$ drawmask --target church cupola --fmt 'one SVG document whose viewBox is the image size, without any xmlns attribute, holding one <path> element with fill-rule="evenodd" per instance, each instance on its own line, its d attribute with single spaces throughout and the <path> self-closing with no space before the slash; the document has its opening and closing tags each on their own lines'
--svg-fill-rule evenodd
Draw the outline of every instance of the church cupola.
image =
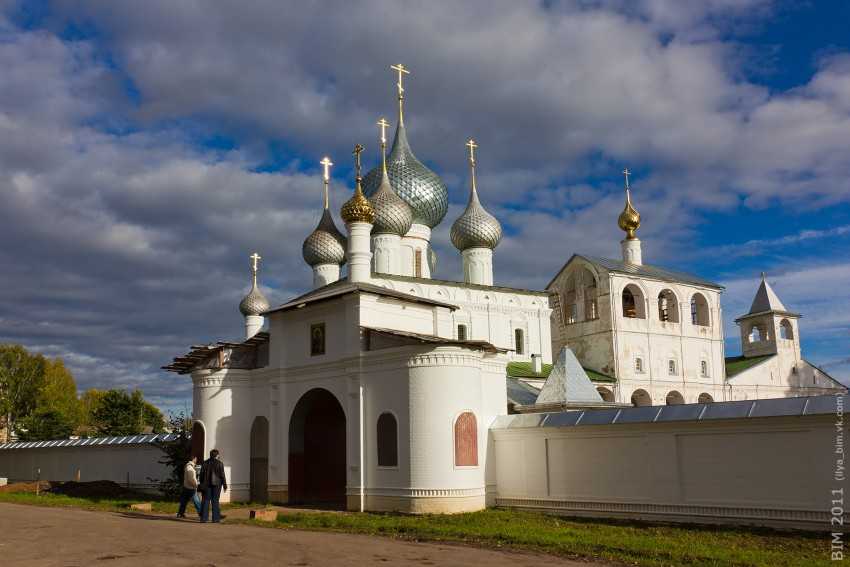
<svg viewBox="0 0 850 567">
<path fill-rule="evenodd" d="M 369 200 L 364 196 L 361 185 L 361 164 L 360 155 L 364 149 L 363 145 L 357 144 L 354 149 L 355 162 L 356 182 L 354 195 L 344 204 L 341 210 L 341 216 L 349 232 L 348 245 L 349 272 L 348 277 L 350 282 L 361 282 L 368 281 L 371 276 L 371 262 L 370 235 L 375 217 L 375 211 Z"/>
<path fill-rule="evenodd" d="M 502 235 L 502 228 L 498 220 L 484 209 L 479 200 L 476 184 L 474 152 L 478 145 L 471 138 L 466 144 L 469 149 L 470 177 L 470 194 L 468 203 L 464 212 L 452 225 L 450 236 L 453 245 L 462 253 L 465 282 L 474 284 L 493 285 L 493 266 L 492 262 L 493 250 L 500 242 Z"/>
<path fill-rule="evenodd" d="M 404 75 L 408 75 L 409 71 L 404 65 L 398 64 L 391 67 L 398 75 L 397 87 L 398 97 L 398 123 L 390 153 L 386 161 L 386 172 L 391 186 L 399 197 L 407 203 L 412 210 L 413 218 L 411 227 L 402 240 L 401 274 L 422 277 L 430 277 L 432 267 L 435 263 L 430 245 L 431 229 L 439 224 L 444 218 L 448 210 L 448 191 L 440 177 L 420 162 L 413 153 L 407 138 L 403 112 L 404 92 L 403 83 Z M 378 192 L 384 175 L 383 162 L 367 173 L 363 180 L 363 190 L 365 195 L 371 198 Z"/>
<path fill-rule="evenodd" d="M 801 315 L 788 310 L 782 302 L 767 280 L 763 271 L 760 284 L 748 313 L 734 320 L 740 327 L 743 356 L 748 357 L 776 354 L 781 351 L 790 353 L 795 361 L 801 360 L 798 321 Z"/>
<path fill-rule="evenodd" d="M 270 309 L 270 304 L 268 300 L 258 287 L 257 280 L 258 264 L 261 257 L 255 252 L 251 256 L 252 287 L 248 294 L 243 298 L 239 305 L 239 310 L 245 318 L 246 339 L 253 337 L 262 327 L 264 323 L 264 318 L 261 314 Z"/>
<path fill-rule="evenodd" d="M 389 180 L 386 167 L 386 129 L 388 122 L 382 117 L 378 123 L 380 128 L 382 175 L 380 184 L 375 192 L 369 199 L 373 206 L 375 213 L 374 224 L 372 230 L 372 248 L 373 252 L 372 263 L 373 271 L 377 273 L 400 274 L 400 254 L 401 240 L 409 231 L 413 222 L 413 212 L 409 205 L 397 195 Z"/>
<path fill-rule="evenodd" d="M 340 266 L 345 263 L 346 240 L 335 224 L 329 209 L 329 190 L 330 168 L 333 164 L 327 156 L 320 162 L 324 169 L 323 176 L 324 206 L 321 218 L 316 228 L 305 240 L 302 246 L 302 254 L 305 261 L 313 269 L 314 279 L 314 287 L 317 288 L 339 280 Z"/>
<path fill-rule="evenodd" d="M 630 171 L 626 168 L 623 172 L 625 179 L 625 185 L 626 201 L 624 209 L 618 217 L 618 227 L 626 233 L 626 238 L 621 241 L 621 245 L 623 261 L 628 264 L 638 265 L 642 265 L 642 257 L 641 244 L 635 233 L 640 226 L 641 222 L 641 217 L 637 210 L 633 207 L 630 197 L 629 177 Z"/>
</svg>

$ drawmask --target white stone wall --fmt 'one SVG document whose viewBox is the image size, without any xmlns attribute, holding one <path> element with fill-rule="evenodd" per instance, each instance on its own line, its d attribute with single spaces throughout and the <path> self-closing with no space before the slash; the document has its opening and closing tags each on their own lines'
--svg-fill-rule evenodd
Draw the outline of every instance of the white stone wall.
<svg viewBox="0 0 850 567">
<path fill-rule="evenodd" d="M 834 444 L 834 416 L 797 416 L 691 422 L 624 424 L 596 426 L 493 429 L 497 487 L 496 503 L 501 506 L 530 508 L 573 515 L 636 518 L 693 522 L 729 522 L 827 529 L 832 470 L 835 465 Z"/>
</svg>

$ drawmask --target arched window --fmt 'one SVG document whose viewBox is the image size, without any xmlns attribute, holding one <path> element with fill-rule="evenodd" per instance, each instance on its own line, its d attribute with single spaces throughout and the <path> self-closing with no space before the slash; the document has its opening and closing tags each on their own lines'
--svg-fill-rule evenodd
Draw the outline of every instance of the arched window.
<svg viewBox="0 0 850 567">
<path fill-rule="evenodd" d="M 714 401 L 713 398 L 710 394 L 706 393 L 701 393 L 698 398 L 698 403 L 711 403 Z"/>
<path fill-rule="evenodd" d="M 467 340 L 467 329 L 466 325 L 460 323 L 457 327 L 457 336 L 458 340 L 463 341 Z"/>
<path fill-rule="evenodd" d="M 647 406 L 651 405 L 652 401 L 649 395 L 644 389 L 639 389 L 634 391 L 631 397 L 631 402 L 634 407 L 638 407 Z"/>
<path fill-rule="evenodd" d="M 677 374 L 677 369 L 676 360 L 674 359 L 669 359 L 668 362 L 668 374 L 672 376 L 678 375 Z"/>
<path fill-rule="evenodd" d="M 780 323 L 780 338 L 787 340 L 793 340 L 794 337 L 793 332 L 793 327 L 788 319 L 783 319 Z"/>
<path fill-rule="evenodd" d="M 377 423 L 377 442 L 378 466 L 389 467 L 398 466 L 398 428 L 396 419 L 394 415 L 390 413 L 382 413 L 379 417 Z"/>
<path fill-rule="evenodd" d="M 644 300 L 643 295 L 639 288 L 633 284 L 629 284 L 624 289 L 622 293 L 622 304 L 623 316 L 627 318 L 636 318 L 645 319 Z"/>
<path fill-rule="evenodd" d="M 414 273 L 415 277 L 422 278 L 422 249 L 416 249 L 414 255 Z"/>
<path fill-rule="evenodd" d="M 596 280 L 592 272 L 585 268 L 582 272 L 582 280 L 584 300 L 584 319 L 587 321 L 598 319 L 597 288 Z"/>
<path fill-rule="evenodd" d="M 454 426 L 455 466 L 478 466 L 478 455 L 477 422 L 474 414 L 470 412 L 463 412 L 457 419 Z"/>
<path fill-rule="evenodd" d="M 524 333 L 522 329 L 515 329 L 514 334 L 515 332 L 515 350 L 516 354 L 520 355 L 524 354 Z"/>
<path fill-rule="evenodd" d="M 564 300 L 565 306 L 564 315 L 566 324 L 572 324 L 577 322 L 578 315 L 577 310 L 577 297 L 574 277 L 570 277 L 566 283 Z"/>
<path fill-rule="evenodd" d="M 666 405 L 679 405 L 684 404 L 684 399 L 682 394 L 677 391 L 672 391 L 667 394 L 666 399 Z"/>
<path fill-rule="evenodd" d="M 691 299 L 691 317 L 693 325 L 702 326 L 709 326 L 709 310 L 707 301 L 703 295 L 699 293 L 695 293 Z"/>
<path fill-rule="evenodd" d="M 615 401 L 613 392 L 609 389 L 605 387 L 599 386 L 597 390 L 601 398 L 606 402 L 613 402 Z"/>
<path fill-rule="evenodd" d="M 635 360 L 635 372 L 638 373 L 643 373 L 643 361 L 641 357 L 636 357 Z"/>
<path fill-rule="evenodd" d="M 701 360 L 700 363 L 700 373 L 701 377 L 708 377 L 709 375 L 708 366 L 708 362 L 705 360 Z"/>
<path fill-rule="evenodd" d="M 661 292 L 658 297 L 658 315 L 660 321 L 664 322 L 679 323 L 678 301 L 674 293 L 671 290 L 667 289 Z"/>
<path fill-rule="evenodd" d="M 760 327 L 755 324 L 751 329 L 751 331 L 748 338 L 750 343 L 755 343 L 763 341 L 763 336 Z"/>
</svg>

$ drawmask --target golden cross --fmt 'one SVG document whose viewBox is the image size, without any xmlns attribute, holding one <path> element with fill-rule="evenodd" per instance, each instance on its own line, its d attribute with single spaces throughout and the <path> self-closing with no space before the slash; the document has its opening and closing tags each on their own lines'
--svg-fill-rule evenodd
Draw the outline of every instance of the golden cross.
<svg viewBox="0 0 850 567">
<path fill-rule="evenodd" d="M 473 166 L 475 162 L 474 154 L 475 148 L 479 147 L 478 146 L 474 139 L 470 139 L 465 145 L 470 148 L 469 149 L 470 162 Z"/>
<path fill-rule="evenodd" d="M 359 179 L 361 176 L 361 161 L 360 154 L 366 149 L 360 144 L 356 144 L 353 151 L 353 155 L 355 156 L 355 161 L 356 177 Z"/>
<path fill-rule="evenodd" d="M 628 191 L 629 187 L 629 176 L 631 173 L 628 168 L 625 168 L 622 173 L 624 174 L 625 178 L 625 187 Z"/>
<path fill-rule="evenodd" d="M 257 272 L 259 260 L 262 258 L 258 253 L 255 252 L 249 257 L 252 261 L 252 269 L 255 274 Z"/>
<path fill-rule="evenodd" d="M 397 71 L 398 75 L 398 80 L 397 84 L 399 97 L 402 98 L 404 90 L 403 85 L 403 74 L 410 74 L 410 72 L 402 63 L 389 67 L 393 70 Z"/>
<path fill-rule="evenodd" d="M 333 164 L 328 156 L 326 156 L 319 162 L 324 168 L 323 179 L 325 183 L 329 182 L 330 174 L 330 168 Z"/>
<path fill-rule="evenodd" d="M 381 133 L 381 144 L 384 145 L 386 144 L 386 128 L 390 125 L 383 116 L 377 123 L 380 127 Z"/>
</svg>

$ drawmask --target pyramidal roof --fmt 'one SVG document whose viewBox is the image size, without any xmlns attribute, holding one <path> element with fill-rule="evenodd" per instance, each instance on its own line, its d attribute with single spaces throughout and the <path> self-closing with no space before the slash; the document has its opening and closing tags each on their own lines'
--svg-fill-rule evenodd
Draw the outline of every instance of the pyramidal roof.
<svg viewBox="0 0 850 567">
<path fill-rule="evenodd" d="M 777 311 L 786 312 L 788 311 L 775 292 L 767 281 L 763 272 L 761 282 L 748 314 L 762 313 L 770 311 Z"/>
<path fill-rule="evenodd" d="M 602 404 L 603 400 L 572 351 L 568 347 L 563 347 L 537 399 L 536 404 L 561 403 L 597 403 Z"/>
</svg>

